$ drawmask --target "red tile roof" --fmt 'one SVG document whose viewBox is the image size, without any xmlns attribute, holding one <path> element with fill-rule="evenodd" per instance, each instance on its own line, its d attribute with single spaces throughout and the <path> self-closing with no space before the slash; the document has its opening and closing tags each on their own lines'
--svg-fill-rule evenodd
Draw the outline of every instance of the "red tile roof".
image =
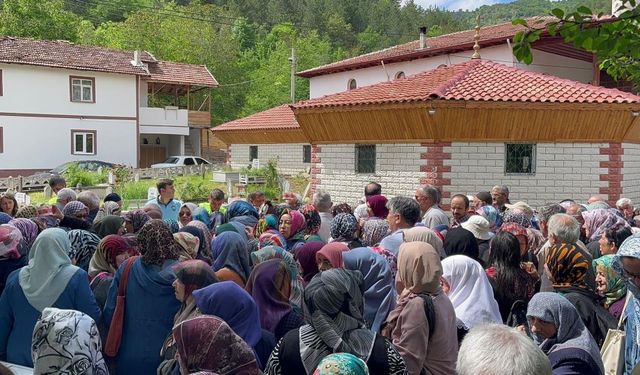
<svg viewBox="0 0 640 375">
<path fill-rule="evenodd" d="M 236 131 L 241 130 L 272 129 L 276 130 L 287 129 L 298 129 L 299 127 L 290 105 L 284 104 L 267 110 L 262 112 L 256 113 L 247 117 L 228 122 L 217 126 L 212 129 L 215 131 Z"/>
<path fill-rule="evenodd" d="M 307 70 L 298 73 L 299 76 L 309 78 L 322 75 L 380 65 L 382 60 L 386 64 L 395 62 L 406 61 L 454 52 L 471 50 L 474 43 L 475 30 L 467 30 L 426 39 L 428 48 L 419 49 L 419 40 L 413 41 L 370 53 L 332 63 Z M 506 39 L 511 38 L 518 32 L 526 29 L 520 25 L 515 26 L 509 23 L 500 24 L 482 27 L 480 33 L 480 47 L 506 43 Z M 557 19 L 553 17 L 533 17 L 527 19 L 529 26 L 538 29 L 544 28 L 547 24 Z"/>
<path fill-rule="evenodd" d="M 514 102 L 603 103 L 640 103 L 640 97 L 618 90 L 594 86 L 543 74 L 531 72 L 485 60 L 472 60 L 467 62 L 439 68 L 411 76 L 404 79 L 381 83 L 331 95 L 300 102 L 293 107 L 297 108 L 350 106 L 357 105 L 425 101 L 433 99 Z"/>
<path fill-rule="evenodd" d="M 218 86 L 218 83 L 209 71 L 206 66 L 171 62 L 159 61 L 156 63 L 149 64 L 149 70 L 150 76 L 147 80 L 157 82 L 167 82 L 190 85 L 209 87 L 213 87 Z"/>
</svg>

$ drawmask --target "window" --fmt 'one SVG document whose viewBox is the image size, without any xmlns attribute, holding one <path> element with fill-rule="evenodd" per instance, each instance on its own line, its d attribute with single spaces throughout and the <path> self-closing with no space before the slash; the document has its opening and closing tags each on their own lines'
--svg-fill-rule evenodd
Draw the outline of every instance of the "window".
<svg viewBox="0 0 640 375">
<path fill-rule="evenodd" d="M 348 90 L 352 90 L 357 88 L 357 83 L 355 79 L 353 78 L 348 81 Z"/>
<path fill-rule="evenodd" d="M 356 145 L 355 149 L 356 155 L 355 154 L 356 162 L 356 173 L 375 173 L 376 159 L 376 145 Z"/>
<path fill-rule="evenodd" d="M 311 146 L 309 145 L 303 145 L 303 163 L 311 163 Z"/>
<path fill-rule="evenodd" d="M 536 144 L 505 144 L 505 174 L 535 174 Z"/>
<path fill-rule="evenodd" d="M 249 151 L 249 156 L 250 162 L 258 158 L 258 146 L 250 146 Z"/>
<path fill-rule="evenodd" d="M 95 103 L 95 78 L 87 77 L 75 77 L 71 76 L 70 79 L 70 94 L 72 102 L 78 102 Z"/>
<path fill-rule="evenodd" d="M 395 78 L 396 80 L 405 78 L 405 73 L 402 71 L 400 71 L 396 73 Z"/>
<path fill-rule="evenodd" d="M 198 165 L 205 164 L 210 164 L 207 161 L 201 158 L 196 157 L 195 159 Z"/>
<path fill-rule="evenodd" d="M 194 159 L 189 157 L 184 159 L 184 165 L 194 165 L 195 163 Z"/>
<path fill-rule="evenodd" d="M 72 146 L 72 154 L 81 155 L 96 155 L 96 147 L 95 143 L 96 139 L 96 131 L 84 130 L 71 130 Z"/>
</svg>

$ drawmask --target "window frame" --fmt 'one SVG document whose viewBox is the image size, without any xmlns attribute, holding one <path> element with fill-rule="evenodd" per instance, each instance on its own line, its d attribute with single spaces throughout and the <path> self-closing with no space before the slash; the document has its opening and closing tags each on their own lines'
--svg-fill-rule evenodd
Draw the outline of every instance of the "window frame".
<svg viewBox="0 0 640 375">
<path fill-rule="evenodd" d="M 302 162 L 305 163 L 311 163 L 312 155 L 311 145 L 303 145 L 303 158 Z"/>
<path fill-rule="evenodd" d="M 97 130 L 77 129 L 73 129 L 70 131 L 71 135 L 71 155 L 97 155 Z M 76 151 L 76 135 L 81 134 L 85 135 L 84 136 L 83 143 L 83 148 L 85 151 Z M 86 137 L 90 133 L 93 137 L 93 142 L 92 144 L 93 148 L 92 152 L 86 152 Z"/>
<path fill-rule="evenodd" d="M 96 83 L 95 77 L 77 76 L 69 76 L 70 101 L 74 103 L 96 103 Z M 82 81 L 85 80 L 91 81 L 91 100 L 82 100 L 83 92 L 83 87 Z M 80 96 L 81 96 L 80 100 L 74 100 L 73 94 L 74 80 L 80 80 Z"/>
<path fill-rule="evenodd" d="M 533 176 L 536 174 L 537 164 L 536 162 L 537 158 L 537 143 L 519 142 L 513 142 L 509 143 L 504 143 L 504 176 Z M 510 163 L 508 159 L 509 155 L 509 146 L 514 146 L 517 145 L 531 145 L 530 166 L 530 172 L 517 172 L 509 171 L 508 168 Z"/>
<path fill-rule="evenodd" d="M 377 165 L 377 149 L 376 144 L 356 144 L 354 150 L 355 148 L 355 174 L 375 174 Z M 364 169 L 366 168 L 361 168 L 360 161 L 361 163 L 361 157 L 360 152 L 366 147 L 371 147 L 373 151 L 373 167 L 371 171 Z"/>
<path fill-rule="evenodd" d="M 354 90 L 358 88 L 356 79 L 354 78 L 350 78 L 347 83 L 347 91 L 349 91 Z M 354 87 L 350 87 L 352 86 L 352 82 Z"/>
<path fill-rule="evenodd" d="M 255 159 L 258 159 L 258 146 L 256 145 L 250 145 L 249 148 L 249 162 L 251 162 Z M 254 152 L 255 149 L 255 157 L 253 156 Z"/>
</svg>

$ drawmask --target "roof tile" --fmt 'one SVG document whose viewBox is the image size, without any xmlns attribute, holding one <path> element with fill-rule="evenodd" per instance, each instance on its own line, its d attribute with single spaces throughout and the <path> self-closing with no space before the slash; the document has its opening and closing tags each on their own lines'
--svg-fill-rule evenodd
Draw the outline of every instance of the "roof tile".
<svg viewBox="0 0 640 375">
<path fill-rule="evenodd" d="M 284 104 L 267 110 L 262 112 L 256 113 L 247 117 L 228 122 L 217 126 L 212 130 L 216 131 L 228 131 L 266 129 L 282 130 L 283 129 L 298 129 L 299 127 L 290 105 Z"/>
<path fill-rule="evenodd" d="M 158 82 L 167 82 L 194 85 L 198 86 L 213 87 L 218 86 L 218 83 L 208 70 L 206 66 L 162 61 L 158 61 L 156 64 L 149 64 L 149 70 L 150 76 L 147 80 Z"/>
</svg>

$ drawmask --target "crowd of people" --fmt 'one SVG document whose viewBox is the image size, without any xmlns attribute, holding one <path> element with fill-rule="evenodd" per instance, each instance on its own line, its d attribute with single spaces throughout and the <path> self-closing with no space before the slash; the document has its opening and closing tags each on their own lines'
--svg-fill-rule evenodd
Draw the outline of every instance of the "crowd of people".
<svg viewBox="0 0 640 375">
<path fill-rule="evenodd" d="M 601 351 L 609 330 L 624 327 L 623 374 L 632 374 L 640 361 L 640 235 L 633 203 L 624 197 L 613 206 L 596 194 L 585 203 L 569 199 L 534 208 L 522 201 L 511 203 L 506 185 L 472 195 L 456 194 L 448 198 L 449 214 L 441 208 L 441 192 L 431 184 L 417 188 L 414 197 L 384 197 L 381 185 L 372 181 L 364 189 L 364 198 L 355 204 L 333 202 L 329 192 L 318 190 L 307 200 L 295 193 L 284 193 L 282 204 L 256 191 L 244 198 L 226 199 L 224 192 L 215 188 L 205 204 L 183 203 L 176 199 L 172 180 L 159 180 L 157 197 L 138 210 L 124 211 L 121 197 L 112 192 L 102 200 L 93 192 L 68 189 L 61 177 L 49 181 L 56 195 L 50 205 L 20 207 L 11 194 L 0 195 L 0 361 L 34 368 L 34 374 L 433 374 L 606 374 Z"/>
</svg>

